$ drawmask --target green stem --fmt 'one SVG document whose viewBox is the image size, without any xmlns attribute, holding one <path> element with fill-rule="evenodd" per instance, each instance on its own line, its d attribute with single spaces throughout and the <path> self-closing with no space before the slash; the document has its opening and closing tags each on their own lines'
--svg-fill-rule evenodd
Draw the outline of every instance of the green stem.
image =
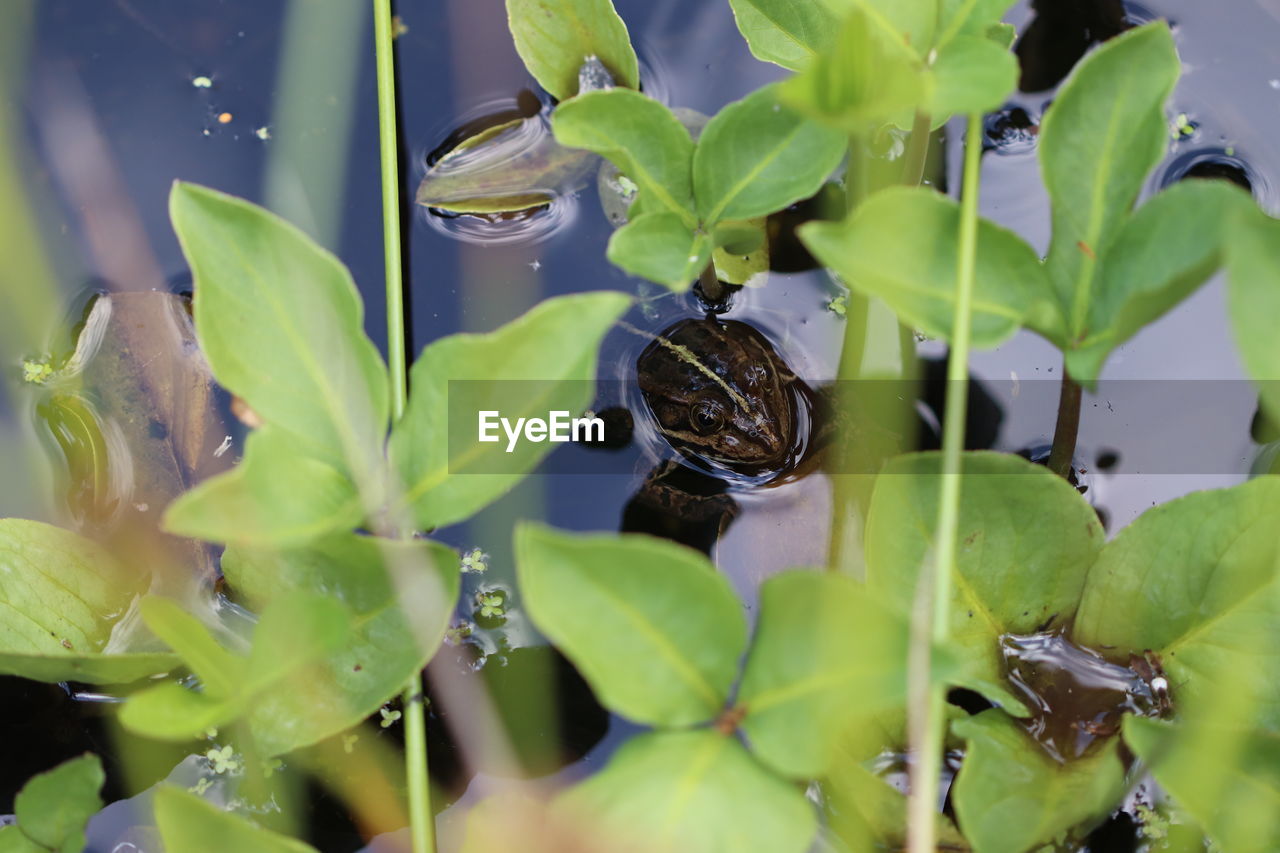
<svg viewBox="0 0 1280 853">
<path fill-rule="evenodd" d="M 373 0 L 383 220 L 388 364 L 393 422 L 401 417 L 405 408 L 408 384 L 401 246 L 399 177 L 399 155 L 397 141 L 395 76 L 391 0 Z M 420 673 L 415 673 L 403 688 L 402 699 L 405 733 L 405 765 L 408 789 L 412 853 L 431 853 L 435 850 L 434 823 L 430 798 L 423 685 Z"/>
<path fill-rule="evenodd" d="M 907 186 L 918 186 L 922 182 L 926 163 L 931 133 L 932 119 L 930 114 L 923 112 L 916 112 L 904 157 L 902 183 Z"/>
<path fill-rule="evenodd" d="M 916 600 L 931 602 L 931 606 L 918 608 L 931 614 L 931 632 L 913 631 L 910 668 L 911 688 L 917 699 L 910 707 L 924 709 L 923 719 L 912 720 L 911 733 L 916 745 L 916 759 L 911 772 L 909 812 L 910 853 L 932 853 L 936 846 L 936 830 L 945 727 L 945 687 L 933 685 L 930 675 L 931 644 L 942 646 L 948 641 L 952 577 L 955 570 L 968 387 L 968 361 L 971 333 L 971 317 L 976 258 L 981 142 L 981 114 L 969 115 L 963 181 L 956 292 L 956 305 L 948 364 L 946 401 L 943 426 L 943 460 L 932 578 L 923 574 Z"/>
<path fill-rule="evenodd" d="M 1070 377 L 1064 365 L 1061 385 L 1056 427 L 1051 451 L 1047 467 L 1056 474 L 1070 481 L 1070 471 L 1077 441 L 1082 399 L 1082 387 Z"/>
</svg>

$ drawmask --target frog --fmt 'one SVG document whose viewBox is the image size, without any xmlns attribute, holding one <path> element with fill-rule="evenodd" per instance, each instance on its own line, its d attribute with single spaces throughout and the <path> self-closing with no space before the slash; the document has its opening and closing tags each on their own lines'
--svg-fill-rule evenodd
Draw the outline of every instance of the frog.
<svg viewBox="0 0 1280 853">
<path fill-rule="evenodd" d="M 623 329 L 648 341 L 635 360 L 636 416 L 646 422 L 655 438 L 651 448 L 656 459 L 623 513 L 623 530 L 654 532 L 707 552 L 737 516 L 738 506 L 732 492 L 743 487 L 765 487 L 791 478 L 812 447 L 805 439 L 813 433 L 814 392 L 794 371 L 767 336 L 751 323 L 707 313 L 674 321 L 656 334 L 622 323 Z"/>
</svg>

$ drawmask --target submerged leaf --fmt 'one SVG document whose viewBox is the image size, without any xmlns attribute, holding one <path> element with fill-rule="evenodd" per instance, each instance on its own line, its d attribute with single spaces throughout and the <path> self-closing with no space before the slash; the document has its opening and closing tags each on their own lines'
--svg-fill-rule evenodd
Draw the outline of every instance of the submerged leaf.
<svg viewBox="0 0 1280 853">
<path fill-rule="evenodd" d="M 528 71 L 549 94 L 563 102 L 579 93 L 579 69 L 589 57 L 597 57 L 618 84 L 633 89 L 639 88 L 638 62 L 625 25 L 609 0 L 506 0 L 508 23 L 516 48 Z"/>
<path fill-rule="evenodd" d="M 709 728 L 691 731 L 650 733 L 633 736 L 617 751 L 604 769 L 559 796 L 552 812 L 581 827 L 597 842 L 590 849 L 662 853 L 731 853 L 746 850 L 767 850 L 773 853 L 805 853 L 817 829 L 815 812 L 800 790 L 760 766 L 735 739 Z"/>
<path fill-rule="evenodd" d="M 0 672 L 48 682 L 125 683 L 173 668 L 177 661 L 175 655 L 155 653 L 106 653 L 111 633 L 137 595 L 147 588 L 147 576 L 123 568 L 105 549 L 69 531 L 39 522 L 0 518 Z"/>
<path fill-rule="evenodd" d="M 974 849 L 989 853 L 1022 853 L 1054 840 L 1074 827 L 1080 835 L 1114 808 L 1125 792 L 1125 768 L 1118 755 L 1118 740 L 1110 739 L 1091 755 L 1061 765 L 1051 757 L 1014 721 L 996 709 L 953 722 L 953 732 L 967 741 L 966 755 L 952 787 L 952 799 L 961 830 Z"/>
<path fill-rule="evenodd" d="M 677 214 L 666 212 L 649 212 L 636 217 L 613 233 L 608 245 L 607 257 L 614 264 L 630 273 L 663 285 L 676 292 L 682 292 L 688 289 L 711 259 L 711 239 L 701 231 L 691 231 Z"/>
<path fill-rule="evenodd" d="M 531 619 L 579 669 L 604 707 L 638 722 L 671 727 L 708 721 L 721 711 L 738 670 L 738 660 L 746 643 L 746 626 L 740 604 L 725 579 L 699 552 L 647 536 L 574 536 L 538 526 L 522 525 L 516 532 L 516 557 L 519 582 Z"/>
<path fill-rule="evenodd" d="M 418 188 L 415 200 L 417 204 L 445 211 L 467 214 L 513 213 L 540 207 L 584 187 L 599 161 L 593 154 L 561 145 L 553 136 L 543 116 L 515 120 L 481 132 L 465 140 L 429 168 Z"/>
<path fill-rule="evenodd" d="M 712 118 L 700 136 L 693 158 L 693 182 L 698 212 L 706 228 L 723 221 L 749 219 L 778 211 L 795 202 L 813 196 L 842 160 L 848 142 L 843 134 L 805 118 L 778 101 L 779 87 L 769 85 L 740 100 L 729 104 Z"/>
<path fill-rule="evenodd" d="M 1051 203 L 1053 236 L 1047 263 L 1053 281 L 1059 315 L 1056 328 L 1045 331 L 1060 347 L 1077 340 L 1085 331 L 1089 308 L 1098 288 L 1098 259 L 1120 232 L 1119 224 L 1133 205 L 1147 175 L 1163 156 L 1168 137 L 1163 107 L 1180 73 L 1180 64 L 1167 23 L 1161 20 L 1136 28 L 1110 40 L 1083 59 L 1064 84 L 1045 115 L 1040 134 L 1040 162 Z"/>
<path fill-rule="evenodd" d="M 964 454 L 956 568 L 953 585 L 949 650 L 966 665 L 970 685 L 1009 708 L 1021 707 L 1005 686 L 1000 637 L 1008 633 L 1027 634 L 1067 624 L 1079 603 L 1086 576 L 1104 540 L 1095 512 L 1072 486 L 1043 467 L 1013 455 L 977 452 Z M 942 478 L 940 453 L 905 455 L 890 461 L 877 480 L 866 522 L 867 584 L 906 611 L 913 604 L 920 572 L 930 570 Z"/>
<path fill-rule="evenodd" d="M 819 260 L 836 271 L 852 288 L 883 299 L 905 321 L 935 338 L 951 338 L 958 265 L 958 231 L 961 215 L 958 203 L 925 188 L 889 188 L 870 196 L 850 217 L 840 223 L 814 222 L 801 227 L 800 238 Z M 1033 249 L 1016 235 L 985 220 L 980 219 L 972 311 L 972 340 L 974 347 L 991 348 L 1013 335 L 1030 309 L 1036 293 L 1048 288 L 1043 269 Z"/>
<path fill-rule="evenodd" d="M 511 489 L 557 445 L 547 442 L 518 441 L 509 454 L 505 435 L 491 443 L 478 442 L 479 411 L 499 412 L 513 423 L 518 418 L 547 418 L 553 410 L 580 414 L 592 400 L 599 341 L 631 302 L 623 293 L 598 292 L 547 299 L 521 317 L 489 334 L 455 334 L 428 345 L 412 367 L 410 397 L 405 415 L 393 428 L 389 448 L 391 462 L 403 485 L 402 499 L 421 528 L 428 529 L 463 520 Z"/>
</svg>

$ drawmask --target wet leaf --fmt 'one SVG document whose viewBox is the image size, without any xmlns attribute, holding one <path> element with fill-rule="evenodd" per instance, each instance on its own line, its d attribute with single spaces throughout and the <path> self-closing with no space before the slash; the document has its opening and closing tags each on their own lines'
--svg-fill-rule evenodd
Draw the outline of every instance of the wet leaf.
<svg viewBox="0 0 1280 853">
<path fill-rule="evenodd" d="M 1191 725 L 1130 716 L 1124 723 L 1124 741 L 1152 772 L 1163 789 L 1203 827 L 1222 850 L 1280 849 L 1280 736 L 1273 732 L 1236 730 L 1209 725 Z"/>
<path fill-rule="evenodd" d="M 403 485 L 403 498 L 421 528 L 428 529 L 462 520 L 504 494 L 538 464 L 556 445 L 521 440 L 509 454 L 505 437 L 491 444 L 477 441 L 478 411 L 495 410 L 512 422 L 521 417 L 547 418 L 550 411 L 582 412 L 592 399 L 599 341 L 631 302 L 620 293 L 598 292 L 547 299 L 521 317 L 489 334 L 455 334 L 428 345 L 412 367 L 410 400 L 404 418 L 393 427 L 390 443 L 391 462 Z"/>
<path fill-rule="evenodd" d="M 903 705 L 906 699 L 908 629 L 905 619 L 848 576 L 794 570 L 771 578 L 761 587 L 760 616 L 735 704 L 747 712 L 741 725 L 754 755 L 778 773 L 798 779 L 814 778 L 825 774 L 833 758 L 833 746 L 847 729 L 875 713 Z M 935 670 L 943 674 L 949 668 L 935 659 Z"/>
<path fill-rule="evenodd" d="M 1088 307 L 1085 337 L 1066 352 L 1066 365 L 1073 379 L 1090 384 L 1097 378 L 1109 353 L 1187 297 L 1211 275 L 1218 265 L 1224 231 L 1221 223 L 1230 220 L 1231 211 L 1252 206 L 1249 197 L 1231 183 L 1189 179 L 1159 193 L 1130 216 L 1099 260 L 1096 291 Z"/>
<path fill-rule="evenodd" d="M 86 843 L 84 831 L 89 819 L 103 807 L 99 792 L 105 780 L 102 763 L 96 755 L 86 754 L 67 761 L 48 771 L 33 776 L 16 795 L 14 808 L 17 825 L 3 830 L 10 838 L 0 837 L 0 848 L 10 853 L 24 853 L 28 850 L 62 853 L 81 853 Z"/>
<path fill-rule="evenodd" d="M 844 135 L 807 119 L 778 102 L 778 86 L 767 86 L 723 108 L 707 125 L 700 136 L 693 158 L 693 182 L 697 208 L 706 228 L 725 220 L 749 219 L 771 213 L 816 193 L 844 156 L 847 141 Z"/>
<path fill-rule="evenodd" d="M 557 140 L 563 145 L 591 151 L 608 159 L 628 178 L 636 184 L 649 212 L 665 211 L 677 215 L 688 230 L 696 227 L 691 174 L 694 146 L 688 131 L 676 116 L 662 104 L 640 93 L 622 88 L 584 93 L 559 106 L 553 114 L 553 125 Z"/>
<path fill-rule="evenodd" d="M 122 567 L 105 549 L 69 531 L 38 522 L 19 519 L 0 519 L 0 604 L 0 672 L 48 682 L 73 680 L 90 683 L 125 683 L 173 668 L 177 660 L 174 655 L 155 653 L 119 653 L 107 651 L 112 629 L 127 611 L 134 597 L 146 588 L 147 577 Z"/>
<path fill-rule="evenodd" d="M 903 320 L 931 336 L 946 340 L 951 337 L 955 300 L 960 212 L 958 204 L 934 191 L 921 188 L 889 188 L 868 198 L 850 217 L 839 223 L 813 222 L 801 227 L 799 236 L 817 259 L 836 271 L 852 288 L 883 299 Z M 1016 235 L 983 219 L 979 222 L 971 342 L 980 349 L 994 347 L 1014 334 L 1033 303 L 1034 295 L 1048 287 L 1043 269 L 1033 249 Z"/>
<path fill-rule="evenodd" d="M 634 736 L 615 753 L 604 770 L 571 788 L 557 800 L 552 809 L 597 834 L 599 843 L 591 849 L 694 853 L 731 853 L 748 850 L 802 853 L 808 849 L 817 828 L 815 812 L 800 790 L 760 766 L 735 739 L 708 728 L 694 731 L 648 733 Z"/>
<path fill-rule="evenodd" d="M 1021 853 L 1053 840 L 1075 826 L 1084 830 L 1115 808 L 1125 791 L 1125 770 L 1117 751 L 1118 739 L 1109 739 L 1093 754 L 1062 765 L 1045 753 L 1015 721 L 996 709 L 953 722 L 952 731 L 967 741 L 966 755 L 952 788 L 952 799 L 961 830 L 975 849 L 984 853 Z"/>
<path fill-rule="evenodd" d="M 164 524 L 168 532 L 214 542 L 280 546 L 299 545 L 338 530 L 349 530 L 359 525 L 365 514 L 353 483 L 335 468 L 299 451 L 297 437 L 269 425 L 253 431 L 248 438 L 245 457 L 234 470 L 205 481 L 176 500 L 165 513 Z"/>
<path fill-rule="evenodd" d="M 1167 23 L 1161 20 L 1129 31 L 1109 41 L 1083 59 L 1063 85 L 1043 120 L 1040 136 L 1040 162 L 1051 202 L 1053 235 L 1048 260 L 1058 311 L 1056 329 L 1047 330 L 1049 338 L 1060 345 L 1077 340 L 1085 331 L 1089 308 L 1098 288 L 1098 261 L 1119 233 L 1121 221 L 1131 209 L 1147 175 L 1162 157 L 1169 137 L 1163 107 L 1179 75 L 1180 64 Z"/>
<path fill-rule="evenodd" d="M 258 853 L 316 853 L 315 848 L 302 842 L 268 830 L 239 815 L 226 811 L 195 795 L 170 785 L 160 785 L 154 795 L 155 818 L 166 849 L 177 851 L 225 851 L 240 850 Z"/>
<path fill-rule="evenodd" d="M 349 273 L 340 261 L 282 219 L 246 201 L 196 185 L 177 182 L 170 195 L 170 216 L 195 279 L 194 308 L 198 338 L 218 382 L 242 399 L 269 424 L 286 429 L 306 451 L 366 484 L 379 468 L 388 419 L 388 382 L 382 358 L 363 330 L 363 307 Z"/>
<path fill-rule="evenodd" d="M 983 35 L 959 35 L 940 50 L 930 72 L 933 81 L 932 94 L 925 109 L 936 122 L 950 115 L 989 111 L 999 108 L 1016 86 L 1019 72 L 1016 58 L 1008 49 Z"/>
<path fill-rule="evenodd" d="M 1150 509 L 1109 542 L 1088 576 L 1073 633 L 1076 642 L 1102 650 L 1117 661 L 1150 648 L 1161 656 L 1175 706 L 1220 694 L 1229 685 L 1239 701 L 1252 704 L 1255 728 L 1280 729 L 1280 543 L 1275 534 L 1275 519 L 1280 516 L 1280 478 L 1265 476 L 1233 488 L 1195 493 Z M 1230 676 L 1245 665 L 1251 677 L 1242 685 Z"/>
<path fill-rule="evenodd" d="M 1280 418 L 1280 341 L 1275 334 L 1273 319 L 1280 315 L 1280 223 L 1259 212 L 1237 215 L 1227 229 L 1226 253 L 1229 273 L 1228 290 L 1228 308 L 1236 344 L 1246 371 L 1259 385 L 1262 404 L 1274 420 Z"/>
<path fill-rule="evenodd" d="M 223 565 L 229 585 L 257 609 L 303 590 L 319 590 L 346 606 L 352 623 L 349 641 L 324 657 L 321 666 L 305 669 L 305 679 L 292 679 L 285 685 L 260 697 L 254 710 L 253 729 L 265 751 L 282 752 L 321 740 L 357 724 L 396 694 L 412 674 L 420 670 L 439 646 L 458 595 L 459 577 L 457 552 L 426 539 L 404 542 L 347 533 L 324 539 L 303 550 L 279 551 L 233 547 L 224 555 Z"/>
<path fill-rule="evenodd" d="M 415 203 L 431 208 L 463 214 L 491 214 L 523 211 L 549 204 L 561 196 L 580 190 L 598 165 L 598 159 L 593 154 L 561 145 L 552 135 L 546 120 L 541 115 L 530 118 L 515 120 L 481 132 L 465 140 L 429 168 L 417 190 Z"/>
<path fill-rule="evenodd" d="M 903 42 L 901 35 L 887 26 L 883 17 L 875 16 L 858 7 L 849 16 L 832 41 L 808 67 L 778 87 L 779 97 L 795 109 L 837 129 L 844 135 L 865 133 L 901 114 L 908 114 L 930 100 L 932 83 L 919 56 Z"/>
<path fill-rule="evenodd" d="M 1103 543 L 1103 534 L 1094 511 L 1065 480 L 1018 456 L 977 452 L 964 454 L 956 570 L 953 585 L 949 650 L 965 665 L 968 684 L 1013 711 L 1021 706 L 1006 689 L 999 637 L 1007 633 L 1030 633 L 1066 624 L 1077 608 L 1087 573 Z M 867 581 L 869 586 L 907 612 L 914 600 L 919 572 L 931 569 L 942 474 L 940 453 L 904 455 L 890 461 L 877 479 L 868 515 L 866 534 Z"/>
<path fill-rule="evenodd" d="M 711 239 L 704 233 L 691 231 L 677 214 L 666 212 L 653 212 L 640 215 L 613 233 L 608 245 L 607 256 L 611 262 L 629 273 L 663 285 L 676 292 L 687 291 L 711 258 Z"/>
<path fill-rule="evenodd" d="M 728 583 L 701 554 L 688 548 L 645 536 L 574 536 L 527 523 L 516 530 L 516 557 L 519 582 L 531 619 L 579 669 L 603 706 L 636 722 L 672 726 L 705 722 L 722 710 L 738 670 L 738 661 L 747 641 L 741 606 Z"/>
<path fill-rule="evenodd" d="M 840 16 L 821 2 L 796 2 L 792 0 L 730 0 L 738 28 L 754 56 L 762 61 L 771 62 L 794 71 L 799 70 L 827 45 L 840 25 Z"/>
<path fill-rule="evenodd" d="M 577 94 L 579 69 L 588 57 L 597 56 L 619 85 L 636 90 L 639 86 L 638 62 L 625 25 L 609 0 L 506 0 L 508 23 L 516 48 L 528 71 L 548 93 L 563 102 Z"/>
</svg>

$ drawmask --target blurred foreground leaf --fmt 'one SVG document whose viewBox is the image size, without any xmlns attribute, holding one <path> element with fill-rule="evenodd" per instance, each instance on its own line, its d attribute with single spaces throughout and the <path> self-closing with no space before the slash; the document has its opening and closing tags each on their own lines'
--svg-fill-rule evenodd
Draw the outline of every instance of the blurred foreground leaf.
<svg viewBox="0 0 1280 853">
<path fill-rule="evenodd" d="M 161 837 L 167 850 L 189 853 L 226 853 L 230 851 L 253 851 L 257 853 L 316 853 L 314 847 L 268 830 L 239 815 L 228 812 L 195 795 L 169 785 L 161 785 L 154 794 L 154 810 Z"/>
<path fill-rule="evenodd" d="M 89 819 L 103 807 L 99 792 L 105 780 L 102 764 L 96 755 L 87 754 L 65 762 L 50 770 L 33 776 L 17 794 L 13 804 L 17 824 L 0 829 L 0 849 L 8 853 L 42 853 L 49 850 L 58 853 L 81 853 L 85 848 L 85 827 Z"/>
</svg>

